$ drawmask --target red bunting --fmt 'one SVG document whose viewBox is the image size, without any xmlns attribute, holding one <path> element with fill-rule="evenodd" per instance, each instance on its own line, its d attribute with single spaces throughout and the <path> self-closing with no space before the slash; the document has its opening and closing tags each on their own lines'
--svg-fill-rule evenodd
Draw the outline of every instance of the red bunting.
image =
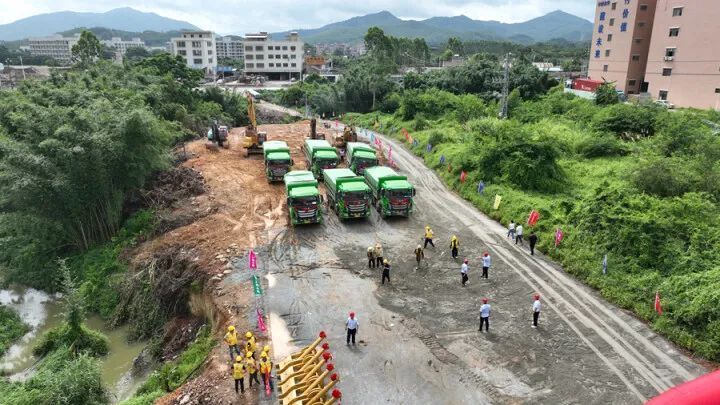
<svg viewBox="0 0 720 405">
<path fill-rule="evenodd" d="M 529 216 L 527 223 L 531 226 L 535 226 L 538 221 L 540 217 L 540 215 L 538 211 L 534 210 L 532 210 Z"/>
<path fill-rule="evenodd" d="M 655 300 L 654 305 L 654 310 L 660 315 L 662 315 L 662 310 L 659 292 L 656 292 Z"/>
<path fill-rule="evenodd" d="M 461 182 L 465 182 L 467 175 L 467 173 L 463 170 L 460 175 L 460 180 Z"/>
</svg>

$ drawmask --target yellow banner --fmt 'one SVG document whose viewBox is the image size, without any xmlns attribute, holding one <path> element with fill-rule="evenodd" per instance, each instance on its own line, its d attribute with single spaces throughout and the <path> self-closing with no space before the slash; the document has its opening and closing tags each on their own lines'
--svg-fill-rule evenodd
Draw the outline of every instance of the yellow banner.
<svg viewBox="0 0 720 405">
<path fill-rule="evenodd" d="M 496 194 L 493 208 L 496 210 L 500 208 L 499 207 L 501 203 L 502 198 L 501 196 Z"/>
</svg>

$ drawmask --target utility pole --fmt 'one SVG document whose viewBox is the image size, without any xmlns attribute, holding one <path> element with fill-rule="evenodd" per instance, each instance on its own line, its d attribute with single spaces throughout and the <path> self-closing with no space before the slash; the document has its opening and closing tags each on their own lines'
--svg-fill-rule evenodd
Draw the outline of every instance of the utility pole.
<svg viewBox="0 0 720 405">
<path fill-rule="evenodd" d="M 22 56 L 19 56 L 20 60 L 21 68 L 23 76 L 23 79 L 25 82 L 26 78 L 25 73 L 24 66 L 22 58 Z"/>
<path fill-rule="evenodd" d="M 504 67 L 504 75 L 502 92 L 501 109 L 499 115 L 500 119 L 507 119 L 508 115 L 508 104 L 509 82 L 510 58 L 513 54 L 509 53 L 506 55 Z"/>
</svg>

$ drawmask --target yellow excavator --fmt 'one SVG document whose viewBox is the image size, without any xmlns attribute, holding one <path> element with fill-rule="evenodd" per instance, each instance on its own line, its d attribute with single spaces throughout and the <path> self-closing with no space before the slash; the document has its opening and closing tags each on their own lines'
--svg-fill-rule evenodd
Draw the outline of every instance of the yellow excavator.
<svg viewBox="0 0 720 405">
<path fill-rule="evenodd" d="M 336 134 L 333 140 L 333 146 L 337 148 L 341 156 L 344 160 L 348 142 L 357 142 L 357 133 L 353 125 L 348 125 L 347 127 L 346 125 L 342 134 Z"/>
<path fill-rule="evenodd" d="M 250 122 L 245 131 L 245 135 L 243 141 L 244 157 L 247 157 L 251 154 L 263 154 L 263 144 L 267 138 L 267 132 L 257 132 L 257 125 L 255 109 L 255 102 L 253 96 L 248 93 L 247 98 L 248 117 Z"/>
</svg>

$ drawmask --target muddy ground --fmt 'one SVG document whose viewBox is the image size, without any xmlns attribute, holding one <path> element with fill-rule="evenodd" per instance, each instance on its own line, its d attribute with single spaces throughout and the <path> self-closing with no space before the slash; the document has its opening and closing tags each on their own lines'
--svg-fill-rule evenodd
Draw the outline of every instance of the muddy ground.
<svg viewBox="0 0 720 405">
<path fill-rule="evenodd" d="M 436 176 L 400 145 L 387 139 L 399 168 L 417 186 L 416 211 L 408 219 L 380 219 L 375 212 L 369 220 L 342 222 L 327 210 L 324 225 L 289 228 L 282 185 L 266 183 L 260 156 L 242 159 L 238 142 L 242 129 L 231 130 L 231 150 L 207 151 L 201 141 L 187 145 L 194 156 L 184 164 L 201 172 L 206 180 L 207 193 L 192 200 L 197 210 L 208 214 L 153 241 L 152 250 L 180 244 L 194 246 L 198 252 L 198 261 L 211 280 L 204 299 L 195 299 L 194 306 L 204 308 L 216 320 L 218 337 L 227 324 L 234 324 L 242 331 L 256 327 L 255 305 L 264 308 L 270 328 L 268 333 L 275 362 L 313 340 L 320 330 L 327 331 L 345 404 L 597 403 L 639 403 L 669 387 L 703 373 L 703 369 L 627 313 L 614 307 L 540 255 L 530 256 L 525 248 L 509 244 L 501 227 L 448 191 Z M 200 376 L 164 398 L 159 403 L 245 403 L 272 402 L 257 389 L 241 397 L 233 394 L 226 348 L 219 343 Z M 299 147 L 309 128 L 306 121 L 294 124 L 261 126 L 272 140 L 285 140 L 291 145 L 294 162 L 303 162 Z M 366 267 L 365 248 L 377 241 L 382 242 L 392 265 L 392 283 L 380 286 L 380 272 Z M 265 296 L 257 300 L 253 295 L 245 255 L 250 246 L 257 251 Z M 416 270 L 413 250 L 420 241 L 425 224 L 434 227 L 437 248 L 426 249 L 427 265 Z M 451 260 L 448 245 L 452 233 L 460 238 L 460 256 L 470 258 L 470 285 L 460 287 L 459 262 Z M 344 322 L 349 311 L 357 312 L 360 323 L 358 346 L 344 346 Z M 488 297 L 493 308 L 489 333 L 478 333 L 478 311 L 482 297 Z M 534 293 L 542 294 L 544 305 L 539 328 L 531 329 L 531 306 Z M 480 279 L 479 260 L 485 250 L 494 257 L 489 280 Z"/>
</svg>

